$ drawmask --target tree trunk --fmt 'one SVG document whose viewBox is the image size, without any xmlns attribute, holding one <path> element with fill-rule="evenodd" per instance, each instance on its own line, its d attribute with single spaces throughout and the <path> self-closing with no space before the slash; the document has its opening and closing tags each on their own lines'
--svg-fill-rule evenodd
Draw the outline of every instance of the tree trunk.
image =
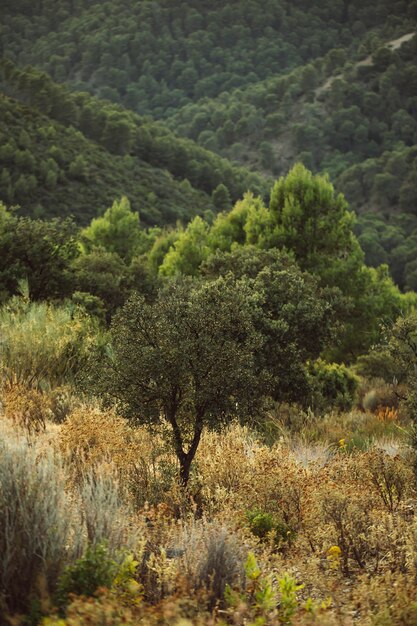
<svg viewBox="0 0 417 626">
<path fill-rule="evenodd" d="M 180 482 L 183 489 L 187 486 L 189 478 L 191 465 L 196 453 L 200 441 L 203 428 L 202 420 L 199 415 L 195 419 L 193 438 L 188 451 L 184 450 L 182 435 L 174 414 L 174 412 L 166 413 L 167 418 L 173 429 L 174 443 L 175 450 L 180 466 Z"/>
</svg>

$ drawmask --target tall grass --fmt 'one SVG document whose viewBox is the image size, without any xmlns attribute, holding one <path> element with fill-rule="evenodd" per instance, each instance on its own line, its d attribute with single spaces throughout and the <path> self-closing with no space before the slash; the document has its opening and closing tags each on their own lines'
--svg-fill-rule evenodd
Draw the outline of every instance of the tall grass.
<svg viewBox="0 0 417 626">
<path fill-rule="evenodd" d="M 44 302 L 40 303 L 30 302 L 23 298 L 14 298 L 0 309 L 0 370 L 4 384 L 10 385 L 15 384 L 37 387 L 47 384 L 54 386 L 64 384 L 72 377 L 82 362 L 92 338 L 92 330 L 91 322 L 73 307 L 54 306 Z"/>
</svg>

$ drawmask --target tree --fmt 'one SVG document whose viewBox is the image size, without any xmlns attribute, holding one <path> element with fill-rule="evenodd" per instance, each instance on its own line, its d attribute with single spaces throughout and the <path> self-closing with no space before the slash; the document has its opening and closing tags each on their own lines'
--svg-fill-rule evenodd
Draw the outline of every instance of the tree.
<svg viewBox="0 0 417 626">
<path fill-rule="evenodd" d="M 104 214 L 100 217 L 93 219 L 90 225 L 82 231 L 86 244 L 87 249 L 92 246 L 97 247 L 102 247 L 109 252 L 115 253 L 125 260 L 130 261 L 140 245 L 144 237 L 139 225 L 139 213 L 132 211 L 130 203 L 127 197 L 123 197 L 119 200 L 115 200 L 112 206 L 106 210 Z"/>
<path fill-rule="evenodd" d="M 255 328 L 264 338 L 261 348 L 255 352 L 255 361 L 258 374 L 264 381 L 264 392 L 278 401 L 297 402 L 301 404 L 308 402 L 309 388 L 307 361 L 316 359 L 331 340 L 336 327 L 335 314 L 338 297 L 337 292 L 319 287 L 315 278 L 300 270 L 289 254 L 276 250 L 258 250 L 250 246 L 236 248 L 230 253 L 219 252 L 211 257 L 203 266 L 203 273 L 209 277 L 233 273 L 236 279 L 246 278 L 257 299 L 258 305 L 253 314 Z"/>
<path fill-rule="evenodd" d="M 221 183 L 216 187 L 212 193 L 212 200 L 215 207 L 220 211 L 230 210 L 231 206 L 231 199 L 229 191 L 225 185 Z"/>
<path fill-rule="evenodd" d="M 180 233 L 177 239 L 166 255 L 160 268 L 160 273 L 165 276 L 184 275 L 193 276 L 197 275 L 200 265 L 207 257 L 209 252 L 208 241 L 208 225 L 200 216 L 196 216 L 190 223 L 185 230 Z"/>
<path fill-rule="evenodd" d="M 296 164 L 285 178 L 281 177 L 275 184 L 272 190 L 270 204 L 270 212 L 274 227 L 273 238 L 278 246 L 283 246 L 294 252 L 296 260 L 301 268 L 321 275 L 326 272 L 329 263 L 338 258 L 344 258 L 353 252 L 357 244 L 352 231 L 354 216 L 347 208 L 347 203 L 341 194 L 335 195 L 334 188 L 326 176 L 314 175 L 301 164 Z"/>
<path fill-rule="evenodd" d="M 144 298 L 136 294 L 132 296 L 114 319 L 111 330 L 111 346 L 107 360 L 100 357 L 98 366 L 92 370 L 95 389 L 117 404 L 122 414 L 134 421 L 154 425 L 164 419 L 170 427 L 173 445 L 180 467 L 180 478 L 183 485 L 187 485 L 191 466 L 204 428 L 218 429 L 235 417 L 244 419 L 252 416 L 259 405 L 258 380 L 254 373 L 254 351 L 260 348 L 262 339 L 252 326 L 252 313 L 255 303 L 250 290 L 243 284 L 238 284 L 230 279 L 221 279 L 201 285 L 189 279 L 170 283 L 160 290 L 154 305 L 146 304 Z"/>
<path fill-rule="evenodd" d="M 210 248 L 214 250 L 218 249 L 229 252 L 233 244 L 238 244 L 243 245 L 246 241 L 246 234 L 245 227 L 252 205 L 257 205 L 261 202 L 259 198 L 254 198 L 250 192 L 247 192 L 242 200 L 238 201 L 234 206 L 231 211 L 218 214 L 210 230 L 209 237 Z"/>
<path fill-rule="evenodd" d="M 79 292 L 87 293 L 97 297 L 102 301 L 105 306 L 108 320 L 115 311 L 123 304 L 127 297 L 127 279 L 128 269 L 122 260 L 116 253 L 97 248 L 86 254 L 82 254 L 77 257 L 73 264 L 75 289 Z"/>
<path fill-rule="evenodd" d="M 3 298 L 18 293 L 19 281 L 27 278 L 31 300 L 45 300 L 65 297 L 71 293 L 73 277 L 71 266 L 73 260 L 78 254 L 77 229 L 72 221 L 55 219 L 50 221 L 34 220 L 24 217 L 19 217 L 8 211 L 0 203 L 0 281 Z"/>
</svg>

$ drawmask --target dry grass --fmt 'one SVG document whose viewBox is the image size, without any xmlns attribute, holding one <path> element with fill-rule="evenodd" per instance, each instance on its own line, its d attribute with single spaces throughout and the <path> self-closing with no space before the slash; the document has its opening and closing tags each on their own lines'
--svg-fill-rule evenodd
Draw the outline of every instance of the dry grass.
<svg viewBox="0 0 417 626">
<path fill-rule="evenodd" d="M 117 587 L 98 591 L 95 599 L 74 598 L 64 622 L 52 617 L 43 622 L 51 626 L 80 626 L 84 624 L 194 624 L 291 624 L 383 626 L 390 624 L 410 626 L 416 623 L 415 588 L 417 581 L 417 498 L 415 480 L 401 429 L 375 415 L 358 412 L 320 417 L 304 415 L 302 431 L 293 435 L 288 427 L 281 429 L 281 437 L 271 447 L 247 429 L 234 424 L 222 434 L 204 433 L 190 484 L 191 500 L 180 493 L 176 480 L 176 466 L 160 432 L 152 435 L 144 429 L 131 429 L 123 419 L 93 406 L 82 405 L 75 408 L 62 425 L 46 425 L 46 430 L 16 438 L 13 422 L 2 419 L 2 435 L 8 442 L 23 441 L 34 466 L 29 473 L 35 483 L 45 464 L 52 463 L 54 449 L 60 453 L 59 470 L 47 475 L 50 483 L 61 487 L 47 490 L 57 520 L 70 517 L 65 557 L 66 561 L 85 550 L 86 544 L 106 540 L 113 555 L 124 545 L 138 560 L 134 577 L 142 590 L 139 602 Z M 247 512 L 256 510 L 275 521 L 271 533 L 253 534 Z M 254 551 L 260 569 L 255 580 L 242 573 L 248 551 Z M 62 556 L 51 559 L 51 571 L 59 571 Z M 32 506 L 35 511 L 42 510 L 40 490 Z M 304 585 L 291 593 L 288 580 Z M 286 604 L 291 607 L 291 618 L 282 618 Z M 31 577 L 29 587 L 36 588 L 35 576 Z M 235 595 L 224 595 L 227 584 Z"/>
</svg>

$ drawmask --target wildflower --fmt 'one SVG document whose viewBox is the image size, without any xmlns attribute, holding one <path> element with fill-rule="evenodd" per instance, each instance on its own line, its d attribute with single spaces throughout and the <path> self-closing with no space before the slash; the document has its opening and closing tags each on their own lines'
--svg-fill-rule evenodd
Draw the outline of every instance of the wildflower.
<svg viewBox="0 0 417 626">
<path fill-rule="evenodd" d="M 337 569 L 339 568 L 342 551 L 340 547 L 336 545 L 334 545 L 329 548 L 327 552 L 327 559 L 332 570 L 333 569 Z"/>
</svg>

